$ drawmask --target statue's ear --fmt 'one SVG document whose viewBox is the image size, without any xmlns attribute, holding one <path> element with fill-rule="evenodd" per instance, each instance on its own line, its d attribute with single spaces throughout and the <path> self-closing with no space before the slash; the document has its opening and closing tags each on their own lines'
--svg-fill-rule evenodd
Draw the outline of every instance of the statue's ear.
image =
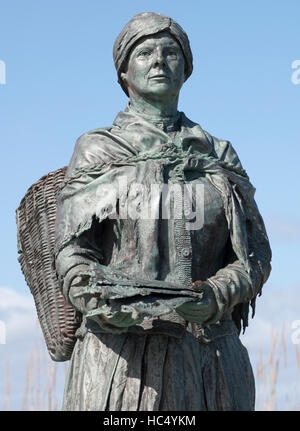
<svg viewBox="0 0 300 431">
<path fill-rule="evenodd" d="M 126 82 L 127 77 L 127 73 L 123 72 L 122 71 L 121 76 L 122 81 Z"/>
</svg>

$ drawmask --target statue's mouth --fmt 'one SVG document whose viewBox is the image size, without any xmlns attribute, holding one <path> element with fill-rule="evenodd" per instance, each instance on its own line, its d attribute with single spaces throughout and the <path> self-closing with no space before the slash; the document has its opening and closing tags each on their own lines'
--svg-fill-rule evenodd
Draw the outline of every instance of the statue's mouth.
<svg viewBox="0 0 300 431">
<path fill-rule="evenodd" d="M 158 75 L 154 75 L 149 78 L 150 79 L 168 79 L 170 78 L 166 75 L 162 74 L 156 74 Z"/>
</svg>

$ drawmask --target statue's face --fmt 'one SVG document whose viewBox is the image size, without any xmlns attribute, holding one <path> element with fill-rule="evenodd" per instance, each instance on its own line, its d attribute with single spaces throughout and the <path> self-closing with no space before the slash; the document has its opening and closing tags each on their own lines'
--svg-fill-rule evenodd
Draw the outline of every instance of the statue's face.
<svg viewBox="0 0 300 431">
<path fill-rule="evenodd" d="M 155 35 L 146 37 L 140 40 L 133 49 L 130 55 L 127 67 L 127 71 L 120 76 L 125 79 L 130 97 L 133 95 L 151 98 L 161 99 L 170 96 L 177 96 L 182 86 L 185 79 L 185 60 L 181 48 L 174 38 L 167 32 L 162 32 Z"/>
</svg>

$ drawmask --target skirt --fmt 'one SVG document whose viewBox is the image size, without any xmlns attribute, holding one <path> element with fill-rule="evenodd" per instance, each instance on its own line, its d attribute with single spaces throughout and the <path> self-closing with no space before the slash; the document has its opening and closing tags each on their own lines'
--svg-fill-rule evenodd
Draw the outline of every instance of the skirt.
<svg viewBox="0 0 300 431">
<path fill-rule="evenodd" d="M 255 398 L 255 382 L 247 350 L 241 342 L 238 333 L 217 338 L 207 343 L 200 342 L 192 333 L 186 331 L 180 339 L 164 335 L 108 334 L 88 332 L 84 337 L 76 342 L 67 376 L 62 410 L 77 410 L 86 411 L 247 411 L 254 410 Z"/>
</svg>

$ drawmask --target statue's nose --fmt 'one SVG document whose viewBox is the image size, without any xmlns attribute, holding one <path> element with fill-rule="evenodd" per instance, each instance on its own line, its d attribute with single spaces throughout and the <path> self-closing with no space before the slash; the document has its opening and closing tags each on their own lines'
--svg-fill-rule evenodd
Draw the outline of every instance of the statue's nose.
<svg viewBox="0 0 300 431">
<path fill-rule="evenodd" d="M 157 48 L 155 52 L 154 61 L 154 65 L 157 66 L 161 66 L 165 65 L 165 59 L 163 55 L 162 50 L 159 48 Z"/>
</svg>

